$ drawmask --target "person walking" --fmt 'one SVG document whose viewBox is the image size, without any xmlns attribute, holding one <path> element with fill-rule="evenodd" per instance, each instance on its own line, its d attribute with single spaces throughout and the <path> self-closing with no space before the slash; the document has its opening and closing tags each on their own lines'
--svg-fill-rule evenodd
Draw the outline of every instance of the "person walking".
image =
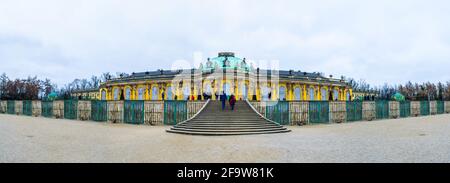
<svg viewBox="0 0 450 183">
<path fill-rule="evenodd" d="M 222 110 L 225 110 L 225 107 L 227 99 L 227 96 L 224 91 L 221 96 L 220 94 L 220 100 L 222 104 Z"/>
<path fill-rule="evenodd" d="M 234 94 L 231 94 L 229 101 L 231 108 L 232 111 L 234 111 L 235 104 L 236 102 L 236 98 Z"/>
</svg>

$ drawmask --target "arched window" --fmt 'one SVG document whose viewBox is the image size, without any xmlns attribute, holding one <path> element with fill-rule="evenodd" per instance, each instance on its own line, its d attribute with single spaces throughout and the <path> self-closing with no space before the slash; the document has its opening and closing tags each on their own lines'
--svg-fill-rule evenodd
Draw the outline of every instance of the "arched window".
<svg viewBox="0 0 450 183">
<path fill-rule="evenodd" d="M 144 90 L 145 92 L 144 88 L 140 87 L 139 89 L 138 87 L 138 100 L 143 100 L 144 98 Z"/>
<path fill-rule="evenodd" d="M 322 101 L 326 101 L 327 99 L 327 91 L 328 93 L 327 89 L 323 88 L 321 90 L 321 99 Z"/>
<path fill-rule="evenodd" d="M 230 96 L 231 94 L 231 85 L 228 83 L 224 83 L 223 87 L 223 91 L 225 92 L 227 96 Z"/>
<path fill-rule="evenodd" d="M 350 101 L 350 92 L 348 91 L 347 90 L 346 95 L 347 101 Z"/>
<path fill-rule="evenodd" d="M 297 86 L 294 90 L 294 100 L 301 100 L 301 89 L 298 87 Z"/>
<path fill-rule="evenodd" d="M 210 84 L 206 84 L 204 90 L 204 92 L 208 95 L 212 95 L 212 89 Z"/>
<path fill-rule="evenodd" d="M 187 100 L 189 99 L 190 93 L 190 87 L 189 86 L 185 86 L 183 91 L 184 99 Z"/>
<path fill-rule="evenodd" d="M 155 86 L 153 86 L 152 89 L 152 100 L 158 100 L 159 88 Z"/>
<path fill-rule="evenodd" d="M 286 87 L 282 86 L 279 88 L 279 100 L 284 100 L 282 101 L 286 100 Z"/>
<path fill-rule="evenodd" d="M 309 88 L 309 96 L 311 101 L 315 100 L 315 93 L 314 88 Z"/>
<path fill-rule="evenodd" d="M 248 86 L 246 84 L 242 83 L 241 82 L 239 90 L 241 91 L 242 95 L 242 97 L 244 100 L 247 99 L 248 95 Z"/>
<path fill-rule="evenodd" d="M 172 86 L 171 86 L 167 88 L 167 99 L 169 100 L 173 100 L 174 95 L 173 91 L 174 91 Z"/>
<path fill-rule="evenodd" d="M 117 88 L 114 89 L 114 95 L 113 93 L 114 97 L 114 100 L 119 100 L 119 89 Z"/>
<path fill-rule="evenodd" d="M 128 87 L 126 87 L 125 92 L 125 100 L 130 100 L 131 94 L 131 89 Z"/>
<path fill-rule="evenodd" d="M 333 100 L 338 100 L 339 94 L 338 90 L 334 89 L 333 93 L 334 97 L 333 95 Z"/>
<path fill-rule="evenodd" d="M 101 100 L 106 100 L 106 91 L 104 90 L 102 90 L 101 95 Z"/>
<path fill-rule="evenodd" d="M 262 86 L 261 89 L 261 96 L 263 101 L 268 101 L 269 99 L 269 92 L 270 92 L 268 87 L 264 86 Z"/>
</svg>

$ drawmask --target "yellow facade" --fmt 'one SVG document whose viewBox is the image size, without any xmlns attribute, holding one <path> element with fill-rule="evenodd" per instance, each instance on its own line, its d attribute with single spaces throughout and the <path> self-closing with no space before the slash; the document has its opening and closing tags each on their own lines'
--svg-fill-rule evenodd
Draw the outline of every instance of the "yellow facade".
<svg viewBox="0 0 450 183">
<path fill-rule="evenodd" d="M 334 98 L 335 93 L 334 92 L 336 89 L 339 102 L 340 101 L 346 101 L 348 96 L 353 99 L 352 89 L 343 87 L 321 85 L 284 82 L 281 82 L 277 84 L 269 84 L 265 83 L 259 84 L 259 87 L 250 87 L 250 81 L 247 80 L 239 82 L 235 85 L 234 80 L 221 80 L 218 86 L 212 87 L 209 79 L 205 81 L 201 87 L 189 83 L 185 83 L 180 87 L 175 85 L 170 82 L 164 83 L 161 85 L 157 83 L 147 84 L 138 84 L 134 85 L 128 84 L 124 84 L 107 88 L 101 88 L 96 95 L 96 99 L 120 100 L 122 96 L 124 100 L 167 100 L 169 96 L 169 87 L 172 87 L 173 99 L 182 100 L 194 98 L 194 100 L 202 100 L 207 87 L 210 87 L 212 100 L 217 100 L 215 96 L 216 92 L 222 93 L 224 85 L 228 85 L 230 88 L 230 92 L 237 95 L 237 99 L 242 99 L 246 96 L 251 101 L 255 92 L 256 94 L 256 100 L 263 100 L 263 88 L 267 87 L 271 92 L 271 101 L 282 100 L 279 96 L 283 95 L 287 101 L 292 101 L 297 100 L 297 96 L 300 96 L 300 101 L 309 101 L 313 96 L 313 99 L 318 101 L 329 100 L 330 91 Z M 279 93 L 282 86 L 284 89 L 284 94 Z M 244 93 L 243 89 L 247 87 L 246 95 Z M 162 98 L 162 93 L 164 93 L 164 98 Z M 138 94 L 141 93 L 141 98 Z M 127 94 L 128 91 L 129 97 Z"/>
</svg>

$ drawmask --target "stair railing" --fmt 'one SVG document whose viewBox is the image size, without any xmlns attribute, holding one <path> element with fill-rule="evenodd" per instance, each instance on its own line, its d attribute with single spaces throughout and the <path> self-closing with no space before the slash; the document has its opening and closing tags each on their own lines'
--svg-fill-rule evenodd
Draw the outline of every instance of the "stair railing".
<svg viewBox="0 0 450 183">
<path fill-rule="evenodd" d="M 190 118 L 175 125 L 177 125 L 182 124 L 187 122 L 193 119 L 199 115 L 206 107 L 210 102 L 211 98 L 210 100 L 209 98 L 199 111 Z"/>
<path fill-rule="evenodd" d="M 245 100 L 247 104 L 251 107 L 251 109 L 261 117 L 266 120 L 270 122 L 274 123 L 278 125 L 282 125 L 281 124 L 275 121 L 271 120 L 267 118 L 254 108 L 254 106 L 250 103 L 248 99 Z"/>
</svg>

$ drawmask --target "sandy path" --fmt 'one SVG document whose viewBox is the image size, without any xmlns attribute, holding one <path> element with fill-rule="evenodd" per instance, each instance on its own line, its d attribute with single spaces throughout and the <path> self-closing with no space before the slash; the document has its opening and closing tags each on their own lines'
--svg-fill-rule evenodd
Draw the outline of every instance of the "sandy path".
<svg viewBox="0 0 450 183">
<path fill-rule="evenodd" d="M 0 162 L 450 162 L 450 114 L 432 116 L 379 121 L 297 127 L 290 127 L 292 133 L 246 136 L 191 136 L 166 133 L 167 126 L 141 126 L 121 124 L 112 124 L 54 119 L 19 116 L 0 114 Z"/>
</svg>

